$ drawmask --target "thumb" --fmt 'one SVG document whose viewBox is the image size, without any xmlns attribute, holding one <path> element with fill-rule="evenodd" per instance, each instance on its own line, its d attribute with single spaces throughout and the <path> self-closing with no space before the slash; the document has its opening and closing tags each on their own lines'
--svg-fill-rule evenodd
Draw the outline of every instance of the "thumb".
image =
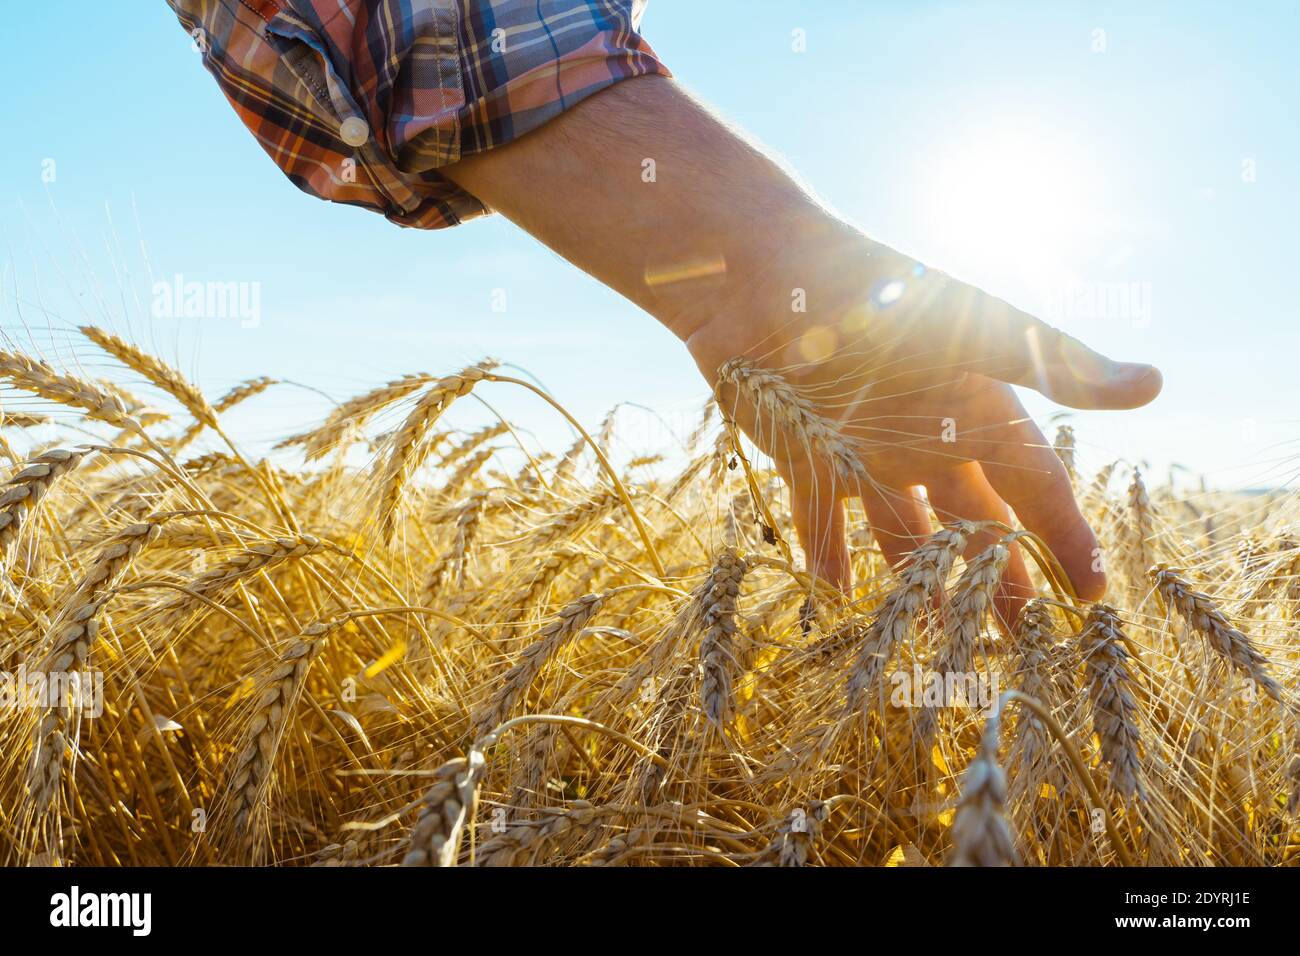
<svg viewBox="0 0 1300 956">
<path fill-rule="evenodd" d="M 922 342 L 929 365 L 936 357 L 945 366 L 975 372 L 1012 384 L 1033 388 L 1059 404 L 1083 409 L 1125 409 L 1143 406 L 1157 397 L 1163 384 L 1160 372 L 1152 365 L 1114 361 L 1044 322 L 979 289 L 933 272 L 920 281 L 911 308 L 898 311 L 900 339 Z"/>
</svg>

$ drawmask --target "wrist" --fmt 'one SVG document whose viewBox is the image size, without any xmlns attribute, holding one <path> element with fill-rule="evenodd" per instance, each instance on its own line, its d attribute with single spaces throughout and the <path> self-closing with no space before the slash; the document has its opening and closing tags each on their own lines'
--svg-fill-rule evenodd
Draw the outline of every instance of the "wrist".
<svg viewBox="0 0 1300 956">
<path fill-rule="evenodd" d="M 901 268 L 902 257 L 837 220 L 819 225 L 814 236 L 807 231 L 740 269 L 729 268 L 725 286 L 658 318 L 684 341 L 705 377 L 712 383 L 719 365 L 733 357 L 744 355 L 775 367 L 822 360 L 865 332 L 866 310 L 873 287 Z"/>
</svg>

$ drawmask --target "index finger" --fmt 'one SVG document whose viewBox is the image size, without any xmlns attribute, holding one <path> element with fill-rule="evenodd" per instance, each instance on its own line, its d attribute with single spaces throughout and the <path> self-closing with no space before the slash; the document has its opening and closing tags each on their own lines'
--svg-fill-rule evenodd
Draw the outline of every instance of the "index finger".
<svg viewBox="0 0 1300 956">
<path fill-rule="evenodd" d="M 898 297 L 879 313 L 892 359 L 908 361 L 907 351 L 917 350 L 913 358 L 928 367 L 945 367 L 980 373 L 1000 381 L 1032 388 L 1061 404 L 1077 408 L 1122 409 L 1141 407 L 1155 398 L 1163 385 L 1159 370 L 1147 364 L 1114 361 L 1043 321 L 978 288 L 933 271 L 899 284 L 903 290 L 892 293 Z"/>
</svg>

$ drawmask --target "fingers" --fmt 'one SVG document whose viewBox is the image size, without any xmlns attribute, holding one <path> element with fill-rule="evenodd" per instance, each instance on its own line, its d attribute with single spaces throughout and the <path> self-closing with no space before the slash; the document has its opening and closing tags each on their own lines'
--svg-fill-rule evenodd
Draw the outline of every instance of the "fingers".
<svg viewBox="0 0 1300 956">
<path fill-rule="evenodd" d="M 911 308 L 901 311 L 900 318 L 912 327 L 900 329 L 900 336 L 929 349 L 926 365 L 962 368 L 1010 383 L 1033 388 L 1060 404 L 1078 408 L 1101 409 L 1137 408 L 1152 401 L 1162 389 L 1161 372 L 1149 365 L 1113 361 L 1049 325 L 976 288 L 932 272 L 921 281 Z"/>
<path fill-rule="evenodd" d="M 931 506 L 942 522 L 957 520 L 1009 522 L 1010 516 L 1007 506 L 987 480 L 978 462 L 967 462 L 926 477 L 926 487 Z M 994 609 L 1000 625 L 1008 634 L 1025 602 L 1034 593 L 1019 547 L 1012 547 L 1006 568 L 994 599 Z M 973 535 L 968 542 L 964 555 L 968 560 L 983 552 L 1001 537 L 1001 532 L 990 530 Z"/>
<path fill-rule="evenodd" d="M 896 491 L 882 487 L 863 490 L 861 498 L 874 536 L 891 568 L 897 568 L 918 545 L 931 535 L 933 528 L 924 506 L 913 488 Z"/>
<path fill-rule="evenodd" d="M 1078 595 L 1086 600 L 1099 600 L 1105 593 L 1106 579 L 1100 563 L 1100 550 L 1095 536 L 1079 509 L 1065 468 L 1038 428 L 1031 421 L 1023 420 L 1011 425 L 998 436 L 1003 438 L 983 458 L 981 467 L 993 489 L 1015 512 L 1022 524 L 1040 537 L 1062 565 Z"/>
<path fill-rule="evenodd" d="M 815 472 L 792 468 L 777 461 L 778 471 L 790 490 L 792 516 L 799 541 L 805 552 L 809 574 L 842 590 L 847 590 L 852 584 L 851 568 L 845 533 L 844 511 L 841 497 L 829 476 L 818 477 Z"/>
</svg>

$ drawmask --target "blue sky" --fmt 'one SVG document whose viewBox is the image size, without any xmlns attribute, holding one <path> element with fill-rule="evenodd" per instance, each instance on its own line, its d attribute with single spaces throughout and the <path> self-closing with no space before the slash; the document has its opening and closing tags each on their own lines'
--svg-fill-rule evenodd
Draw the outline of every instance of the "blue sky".
<svg viewBox="0 0 1300 956">
<path fill-rule="evenodd" d="M 1300 89 L 1294 74 L 1300 14 L 1290 3 L 850 2 L 846 0 L 651 0 L 642 31 L 680 80 L 787 159 L 826 200 L 877 238 L 1004 296 L 1119 358 L 1155 362 L 1167 376 L 1163 397 L 1142 412 L 1074 415 L 1084 464 L 1145 459 L 1161 476 L 1175 462 L 1223 486 L 1273 484 L 1288 476 L 1300 429 L 1299 330 L 1292 282 L 1300 201 Z M 584 421 L 595 422 L 618 400 L 655 409 L 671 429 L 686 430 L 706 390 L 679 343 L 646 316 L 498 218 L 438 233 L 401 230 L 374 214 L 317 201 L 290 186 L 236 119 L 163 0 L 71 1 L 10 10 L 0 44 L 5 146 L 0 151 L 1 327 L 15 341 L 99 373 L 107 366 L 67 331 L 87 320 L 110 326 L 174 361 L 213 394 L 251 375 L 273 374 L 342 397 L 409 370 L 446 371 L 491 354 L 529 369 Z M 261 283 L 261 321 L 252 329 L 232 320 L 149 319 L 150 276 Z M 255 444 L 308 424 L 329 407 L 310 387 L 275 389 L 233 418 L 233 429 Z M 552 449 L 567 443 L 567 430 L 533 399 L 496 390 L 487 397 Z M 625 415 L 627 446 L 664 444 L 661 421 L 632 406 Z M 1054 407 L 1031 395 L 1030 410 L 1045 421 Z M 507 290 L 507 311 L 492 311 L 495 289 Z M 55 182 L 42 182 L 45 161 L 54 160 Z"/>
</svg>

